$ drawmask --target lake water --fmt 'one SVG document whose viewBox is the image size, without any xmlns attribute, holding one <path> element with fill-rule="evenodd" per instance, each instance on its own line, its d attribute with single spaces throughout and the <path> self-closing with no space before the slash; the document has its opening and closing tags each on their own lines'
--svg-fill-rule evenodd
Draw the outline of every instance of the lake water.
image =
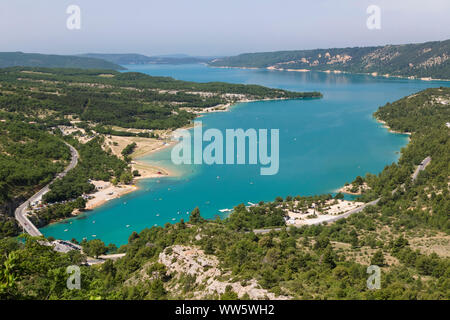
<svg viewBox="0 0 450 320">
<path fill-rule="evenodd" d="M 44 235 L 67 240 L 74 238 L 78 240 L 100 238 L 106 243 L 125 244 L 132 231 L 140 231 L 144 228 L 188 219 L 188 213 L 198 205 L 203 217 L 212 218 L 216 215 L 224 215 L 218 210 L 232 207 L 241 203 L 270 201 L 278 196 L 332 193 L 346 182 L 350 182 L 358 175 L 363 175 L 367 172 L 378 173 L 387 165 L 398 160 L 399 152 L 408 142 L 408 136 L 390 133 L 372 118 L 372 114 L 380 106 L 429 87 L 448 86 L 448 82 L 411 80 L 373 77 L 363 75 L 331 74 L 316 72 L 307 73 L 241 69 L 211 68 L 199 64 L 195 65 L 160 65 L 126 66 L 129 70 L 160 76 L 170 76 L 177 79 L 201 82 L 216 81 L 261 85 L 298 91 L 321 91 L 324 99 L 271 101 L 244 103 L 235 106 L 228 112 L 208 114 L 201 118 L 204 128 L 216 128 L 220 130 L 241 128 L 246 129 L 251 128 L 280 129 L 280 162 L 278 175 L 260 176 L 260 165 L 207 165 L 175 166 L 170 160 L 170 148 L 141 159 L 164 166 L 179 173 L 178 177 L 164 177 L 160 179 L 143 180 L 139 182 L 140 190 L 109 202 L 103 206 L 83 215 L 41 229 Z"/>
</svg>

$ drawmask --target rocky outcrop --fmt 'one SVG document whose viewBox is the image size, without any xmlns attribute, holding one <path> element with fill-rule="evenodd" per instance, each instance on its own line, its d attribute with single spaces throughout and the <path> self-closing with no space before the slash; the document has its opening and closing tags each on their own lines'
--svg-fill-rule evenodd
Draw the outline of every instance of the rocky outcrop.
<svg viewBox="0 0 450 320">
<path fill-rule="evenodd" d="M 218 258 L 212 255 L 207 255 L 200 249 L 193 247 L 179 245 L 175 245 L 165 249 L 159 256 L 159 262 L 165 265 L 169 273 L 175 278 L 182 274 L 189 275 L 195 277 L 195 284 L 203 289 L 194 292 L 194 298 L 199 299 L 216 294 L 223 294 L 229 285 L 232 289 L 240 298 L 247 294 L 251 300 L 266 299 L 290 299 L 293 297 L 285 296 L 278 296 L 260 287 L 255 278 L 245 283 L 237 282 L 233 282 L 229 272 L 225 272 L 218 267 L 219 263 Z"/>
</svg>

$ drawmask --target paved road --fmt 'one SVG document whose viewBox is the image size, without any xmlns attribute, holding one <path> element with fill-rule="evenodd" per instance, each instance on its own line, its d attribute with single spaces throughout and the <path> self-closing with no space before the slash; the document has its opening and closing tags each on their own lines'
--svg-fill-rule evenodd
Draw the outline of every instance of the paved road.
<svg viewBox="0 0 450 320">
<path fill-rule="evenodd" d="M 86 264 L 90 266 L 90 265 L 101 264 L 105 262 L 108 259 L 114 260 L 114 261 L 123 257 L 127 254 L 124 253 L 119 253 L 121 254 L 113 254 L 105 255 L 101 255 L 97 258 L 88 257 L 86 261 Z"/>
<path fill-rule="evenodd" d="M 412 180 L 415 181 L 417 179 L 418 175 L 420 172 L 421 171 L 425 170 L 425 169 L 429 164 L 431 161 L 431 157 L 428 156 L 422 161 L 416 169 L 412 177 Z"/>
<path fill-rule="evenodd" d="M 61 178 L 77 165 L 78 161 L 79 155 L 76 149 L 67 143 L 63 142 L 70 148 L 71 154 L 71 161 L 69 165 L 65 169 L 62 173 L 58 174 L 56 178 L 52 181 L 26 201 L 15 210 L 15 217 L 18 223 L 22 226 L 23 230 L 32 236 L 42 236 L 42 234 L 37 227 L 33 225 L 26 215 L 26 212 L 29 204 L 30 204 L 41 199 L 43 195 L 47 193 L 50 189 L 49 187 L 52 182 L 59 178 Z"/>
</svg>

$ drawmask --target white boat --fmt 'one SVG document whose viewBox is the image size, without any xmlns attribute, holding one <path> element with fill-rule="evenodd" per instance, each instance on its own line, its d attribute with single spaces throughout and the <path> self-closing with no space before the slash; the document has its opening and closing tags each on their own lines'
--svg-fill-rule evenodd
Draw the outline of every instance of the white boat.
<svg viewBox="0 0 450 320">
<path fill-rule="evenodd" d="M 219 211 L 223 213 L 224 212 L 230 212 L 233 210 L 231 209 L 220 209 Z"/>
</svg>

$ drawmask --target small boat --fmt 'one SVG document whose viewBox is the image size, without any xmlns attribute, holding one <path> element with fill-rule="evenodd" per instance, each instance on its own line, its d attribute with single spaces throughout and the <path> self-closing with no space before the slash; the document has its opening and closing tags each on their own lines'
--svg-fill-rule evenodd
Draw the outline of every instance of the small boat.
<svg viewBox="0 0 450 320">
<path fill-rule="evenodd" d="M 125 226 L 127 227 L 127 228 L 131 226 L 129 224 Z"/>
<path fill-rule="evenodd" d="M 172 221 L 175 221 L 177 219 L 173 218 L 172 217 Z"/>
<path fill-rule="evenodd" d="M 220 209 L 219 211 L 223 213 L 226 212 L 230 212 L 233 210 L 231 209 Z"/>
<path fill-rule="evenodd" d="M 68 230 L 69 229 L 65 229 L 64 232 L 67 232 Z"/>
<path fill-rule="evenodd" d="M 96 235 L 92 235 L 92 237 L 96 237 Z"/>
<path fill-rule="evenodd" d="M 94 225 L 96 221 L 95 220 L 91 222 L 93 223 Z"/>
<path fill-rule="evenodd" d="M 159 215 L 160 214 L 156 214 L 157 218 Z"/>
</svg>

